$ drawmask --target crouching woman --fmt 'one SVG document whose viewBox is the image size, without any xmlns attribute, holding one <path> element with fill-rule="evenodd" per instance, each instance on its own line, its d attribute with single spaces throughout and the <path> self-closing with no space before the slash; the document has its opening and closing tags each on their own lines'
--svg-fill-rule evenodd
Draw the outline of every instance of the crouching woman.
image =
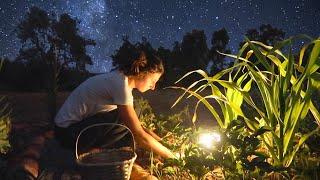
<svg viewBox="0 0 320 180">
<path fill-rule="evenodd" d="M 143 128 L 133 107 L 133 99 L 132 90 L 136 89 L 141 92 L 145 92 L 149 90 L 154 90 L 157 82 L 164 71 L 163 65 L 160 58 L 151 53 L 148 53 L 142 49 L 136 48 L 124 55 L 119 53 L 114 56 L 114 69 L 108 73 L 94 76 L 88 79 L 78 86 L 68 97 L 58 112 L 55 118 L 55 136 L 62 145 L 74 149 L 76 140 L 80 132 L 87 127 L 99 123 L 116 123 L 123 124 L 129 128 L 133 134 L 135 140 L 140 147 L 150 150 L 164 158 L 174 158 L 173 153 L 159 142 Z M 86 152 L 85 146 L 90 147 L 107 147 L 113 140 L 120 139 L 122 130 L 116 129 L 112 134 L 109 130 L 102 128 L 95 128 L 82 138 L 81 145 Z"/>
</svg>

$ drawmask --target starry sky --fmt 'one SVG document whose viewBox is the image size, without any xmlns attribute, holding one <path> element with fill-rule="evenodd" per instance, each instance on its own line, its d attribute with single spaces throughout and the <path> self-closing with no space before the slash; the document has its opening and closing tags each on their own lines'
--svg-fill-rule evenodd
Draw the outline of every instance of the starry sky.
<svg viewBox="0 0 320 180">
<path fill-rule="evenodd" d="M 320 37 L 320 0 L 1 0 L 0 9 L 0 57 L 8 57 L 12 59 L 16 56 L 21 46 L 14 31 L 17 25 L 25 16 L 29 8 L 33 6 L 37 6 L 49 12 L 54 12 L 58 14 L 67 13 L 80 21 L 79 28 L 80 34 L 87 38 L 93 39 L 97 42 L 96 46 L 88 48 L 88 53 L 92 58 L 95 64 L 88 69 L 94 72 L 108 71 L 110 67 L 110 56 L 122 45 L 122 36 L 128 35 L 130 41 L 135 42 L 140 41 L 142 37 L 146 37 L 150 41 L 154 48 L 161 46 L 172 49 L 174 41 L 181 42 L 184 35 L 194 29 L 201 29 L 206 33 L 208 46 L 210 48 L 210 42 L 213 32 L 222 28 L 226 28 L 230 38 L 229 47 L 234 54 L 237 51 L 239 42 L 243 40 L 245 32 L 249 29 L 254 28 L 258 29 L 261 24 L 270 24 L 274 27 L 281 29 L 285 32 L 287 37 L 294 35 L 303 33 L 315 37 Z"/>
</svg>

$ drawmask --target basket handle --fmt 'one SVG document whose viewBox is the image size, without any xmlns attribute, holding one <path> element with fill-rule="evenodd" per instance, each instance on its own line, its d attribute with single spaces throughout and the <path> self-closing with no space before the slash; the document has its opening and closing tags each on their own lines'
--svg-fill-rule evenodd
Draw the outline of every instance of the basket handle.
<svg viewBox="0 0 320 180">
<path fill-rule="evenodd" d="M 107 125 L 118 126 L 124 127 L 126 129 L 130 132 L 132 140 L 132 147 L 135 152 L 135 143 L 133 134 L 131 130 L 126 126 L 121 124 L 113 123 L 98 123 L 96 124 L 95 124 L 88 126 L 80 131 L 79 135 L 77 137 L 76 141 L 76 145 L 75 149 L 76 159 L 80 158 L 79 157 L 78 152 L 78 142 L 81 135 L 81 134 L 90 128 L 98 126 Z"/>
</svg>

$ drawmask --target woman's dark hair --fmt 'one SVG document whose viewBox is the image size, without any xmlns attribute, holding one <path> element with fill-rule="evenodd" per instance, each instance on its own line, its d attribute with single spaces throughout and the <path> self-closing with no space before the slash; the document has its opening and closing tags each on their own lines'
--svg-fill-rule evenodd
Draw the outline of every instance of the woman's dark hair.
<svg viewBox="0 0 320 180">
<path fill-rule="evenodd" d="M 148 73 L 159 73 L 163 74 L 164 70 L 163 64 L 161 59 L 155 55 L 155 53 L 148 49 L 144 47 L 141 44 L 133 45 L 128 41 L 123 43 L 123 44 L 117 52 L 112 57 L 114 69 L 117 69 L 122 72 L 127 76 L 137 76 Z"/>
</svg>

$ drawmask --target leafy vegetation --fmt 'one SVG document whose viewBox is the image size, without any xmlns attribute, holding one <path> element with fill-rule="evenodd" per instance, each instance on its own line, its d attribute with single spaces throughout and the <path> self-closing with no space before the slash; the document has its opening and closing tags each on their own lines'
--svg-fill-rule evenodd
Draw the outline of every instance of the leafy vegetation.
<svg viewBox="0 0 320 180">
<path fill-rule="evenodd" d="M 203 179 L 209 176 L 214 177 L 222 177 L 228 179 L 246 179 L 267 177 L 284 179 L 297 178 L 313 178 L 318 176 L 319 158 L 312 153 L 305 142 L 310 136 L 319 134 L 319 126 L 309 131 L 302 131 L 297 127 L 309 116 L 319 124 L 320 116 L 317 108 L 314 104 L 313 94 L 320 88 L 319 58 L 320 50 L 320 39 L 312 40 L 300 49 L 298 60 L 287 47 L 299 38 L 306 38 L 305 35 L 288 39 L 278 43 L 273 47 L 269 46 L 257 41 L 247 41 L 240 50 L 238 55 L 223 54 L 236 59 L 233 66 L 212 76 L 207 75 L 204 71 L 198 70 L 187 73 L 181 80 L 193 73 L 200 74 L 203 78 L 195 82 L 186 88 L 180 87 L 172 87 L 186 91 L 177 99 L 176 104 L 187 95 L 198 98 L 193 117 L 184 119 L 192 122 L 185 126 L 178 121 L 169 120 L 182 129 L 175 129 L 176 126 L 166 126 L 168 117 L 163 120 L 146 114 L 142 117 L 150 117 L 144 120 L 145 126 L 154 129 L 159 129 L 166 139 L 167 145 L 179 153 L 180 158 L 167 161 L 163 164 L 159 163 L 151 164 L 156 175 L 165 179 L 176 178 L 182 178 Z M 212 114 L 218 125 L 217 127 L 206 127 L 205 131 L 214 131 L 221 134 L 221 143 L 217 142 L 212 149 L 205 148 L 199 144 L 198 135 L 202 133 L 205 129 L 196 126 L 197 114 L 197 108 L 200 103 L 204 104 Z M 254 56 L 266 70 L 261 70 L 249 59 Z M 211 100 L 215 100 L 218 104 L 219 109 L 211 104 Z M 209 94 L 205 95 L 205 89 L 209 89 Z M 150 108 L 147 112 L 151 113 Z"/>
<path fill-rule="evenodd" d="M 10 115 L 9 117 L 10 111 L 8 105 L 8 103 L 4 101 L 5 96 L 1 96 L 0 99 L 0 154 L 4 154 L 9 150 L 10 146 L 9 140 L 8 139 L 10 128 Z M 1 70 L 3 62 L 4 61 L 0 61 L 0 70 Z"/>
<path fill-rule="evenodd" d="M 9 150 L 10 146 L 9 139 L 8 141 L 9 136 L 10 126 L 10 112 L 8 106 L 8 105 L 4 100 L 5 97 L 3 95 L 0 99 L 0 136 L 0 153 L 3 154 L 4 154 Z"/>
<path fill-rule="evenodd" d="M 226 128 L 233 121 L 239 119 L 243 119 L 250 133 L 254 134 L 260 131 L 259 136 L 261 148 L 265 150 L 265 154 L 268 158 L 268 162 L 276 171 L 285 171 L 291 164 L 298 150 L 309 137 L 317 132 L 319 128 L 304 134 L 297 133 L 299 123 L 304 120 L 310 110 L 314 118 L 319 123 L 320 116 L 311 99 L 312 95 L 320 86 L 319 71 L 319 52 L 320 40 L 314 40 L 304 46 L 299 53 L 299 58 L 297 62 L 291 52 L 286 56 L 279 50 L 290 44 L 296 39 L 291 38 L 277 44 L 275 47 L 268 46 L 260 42 L 254 41 L 248 41 L 243 46 L 237 56 L 234 55 L 224 54 L 237 60 L 233 67 L 222 71 L 212 77 L 207 76 L 205 72 L 201 71 L 190 72 L 188 75 L 195 72 L 201 74 L 203 78 L 188 87 L 185 91 L 198 98 L 199 102 L 203 102 L 213 114 L 221 128 Z M 219 103 L 223 116 L 219 116 L 218 112 L 208 103 L 207 99 L 214 99 Z M 257 57 L 259 62 L 266 70 L 262 71 L 253 63 L 251 63 L 250 58 L 253 53 Z M 211 89 L 212 94 L 203 97 L 197 93 L 207 87 Z M 194 86 L 203 81 L 207 82 L 193 91 L 189 90 Z M 252 87 L 256 88 L 258 93 L 251 97 L 249 91 Z M 262 106 L 258 106 L 255 101 L 260 97 L 262 101 Z M 243 111 L 245 105 L 251 109 L 247 112 Z M 310 54 L 305 54 L 306 49 L 311 48 Z M 251 48 L 246 54 L 242 54 L 247 48 Z M 220 78 L 227 74 L 228 80 Z M 222 91 L 218 88 L 218 84 L 223 89 Z M 252 114 L 257 115 L 252 118 Z M 184 93 L 178 100 L 183 97 Z"/>
<path fill-rule="evenodd" d="M 128 48 L 141 46 L 157 54 L 164 60 L 165 70 L 164 81 L 160 82 L 163 86 L 171 85 L 177 76 L 181 76 L 186 73 L 178 82 L 186 87 L 173 87 L 184 90 L 183 94 L 179 97 L 174 105 L 186 96 L 199 98 L 192 117 L 187 108 L 172 116 L 155 115 L 147 101 L 140 99 L 136 100 L 136 105 L 140 110 L 139 115 L 144 127 L 159 134 L 163 143 L 175 152 L 179 158 L 161 162 L 151 153 L 150 170 L 158 177 L 164 179 L 197 179 L 214 178 L 237 179 L 257 179 L 264 177 L 289 179 L 294 178 L 319 178 L 319 149 L 316 145 L 320 136 L 319 129 L 320 119 L 319 110 L 319 100 L 315 94 L 319 94 L 320 82 L 319 66 L 320 42 L 319 38 L 314 40 L 306 36 L 294 37 L 284 40 L 285 33 L 280 29 L 275 28 L 270 25 L 261 25 L 260 31 L 253 29 L 246 31 L 249 39 L 242 43 L 238 55 L 232 55 L 227 47 L 229 41 L 228 32 L 224 29 L 216 31 L 212 34 L 211 49 L 208 48 L 204 31 L 196 29 L 186 33 L 181 43 L 175 42 L 172 50 L 161 47 L 154 49 L 145 37 L 141 42 L 134 44 L 130 43 L 128 37 L 123 38 L 123 44 L 117 52 L 119 56 L 126 55 Z M 29 88 L 40 89 L 45 87 L 48 93 L 51 115 L 55 113 L 55 97 L 57 89 L 58 76 L 65 77 L 66 81 L 61 81 L 66 89 L 71 89 L 81 82 L 72 82 L 67 76 L 74 77 L 80 81 L 87 77 L 85 65 L 91 63 L 90 57 L 86 55 L 86 46 L 95 44 L 93 40 L 84 38 L 78 35 L 77 22 L 67 14 L 63 14 L 57 19 L 37 7 L 32 7 L 25 18 L 19 25 L 16 32 L 23 45 L 16 61 L 7 60 L 1 79 L 11 83 L 17 79 L 21 79 L 21 84 L 14 88 L 21 90 L 27 84 L 32 84 Z M 5 153 L 10 146 L 8 139 L 10 120 L 7 106 L 0 97 L 0 152 Z M 201 102 L 211 113 L 217 124 L 217 127 L 202 127 L 197 124 L 197 109 Z M 221 134 L 221 142 L 216 142 L 208 148 L 199 143 L 200 135 L 207 132 L 215 132 Z M 302 47 L 297 55 L 293 54 L 291 48 L 295 41 L 302 37 L 311 41 Z M 232 65 L 225 62 L 225 57 L 233 58 L 236 63 Z M 205 71 L 211 60 L 213 64 L 209 73 Z M 75 63 L 75 68 L 68 72 L 71 63 Z M 212 101 L 218 103 L 213 106 Z"/>
<path fill-rule="evenodd" d="M 6 154 L 9 150 L 11 146 L 10 147 L 9 136 L 11 122 L 10 119 L 10 110 L 7 102 L 4 101 L 5 96 L 1 96 L 0 99 L 0 175 L 2 176 L 6 167 L 6 160 L 3 159 L 2 155 Z M 0 71 L 3 63 L 3 62 L 4 61 L 0 61 Z"/>
</svg>

